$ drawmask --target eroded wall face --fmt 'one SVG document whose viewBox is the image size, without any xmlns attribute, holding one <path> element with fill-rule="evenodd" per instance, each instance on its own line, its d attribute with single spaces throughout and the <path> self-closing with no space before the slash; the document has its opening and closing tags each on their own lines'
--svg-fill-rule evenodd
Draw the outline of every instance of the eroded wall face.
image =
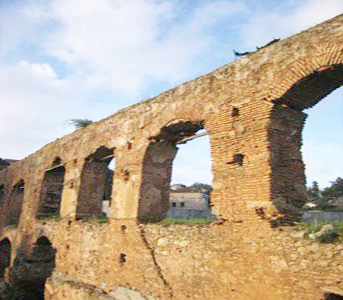
<svg viewBox="0 0 343 300">
<path fill-rule="evenodd" d="M 127 288 L 129 295 L 135 292 L 141 295 L 140 300 L 147 299 L 155 300 L 160 299 L 212 299 L 305 300 L 321 299 L 323 292 L 320 287 L 327 285 L 333 285 L 340 280 L 343 267 L 340 245 L 321 245 L 312 240 L 307 240 L 292 236 L 287 232 L 260 231 L 258 227 L 263 227 L 263 221 L 254 229 L 255 235 L 250 234 L 249 227 L 245 227 L 244 223 L 204 226 L 182 226 L 136 225 L 123 220 L 109 225 L 101 225 L 79 222 L 72 224 L 52 223 L 45 225 L 45 232 L 54 234 L 57 247 L 56 269 L 48 281 L 45 293 L 46 299 L 60 300 L 67 295 L 72 299 L 116 299 L 120 289 Z"/>
<path fill-rule="evenodd" d="M 82 173 L 80 189 L 78 198 L 76 214 L 77 218 L 90 218 L 94 217 L 96 218 L 102 216 L 102 202 L 104 198 L 107 180 L 109 174 L 108 163 L 104 161 L 98 160 L 89 160 L 85 162 Z"/>
<path fill-rule="evenodd" d="M 169 195 L 173 161 L 177 152 L 177 148 L 173 143 L 165 142 L 158 142 L 149 144 L 143 163 L 142 179 L 143 183 L 141 188 L 138 215 L 139 222 L 158 222 L 166 217 L 169 207 Z"/>
<path fill-rule="evenodd" d="M 6 238 L 0 242 L 0 279 L 2 279 L 4 275 L 6 268 L 10 265 L 11 257 L 11 245 L 10 241 Z"/>
<path fill-rule="evenodd" d="M 264 209 L 266 214 L 272 214 L 274 209 L 273 204 L 270 200 L 270 184 L 272 180 L 272 174 L 270 164 L 270 156 L 268 138 L 268 129 L 270 125 L 270 116 L 272 108 L 272 104 L 252 99 L 242 103 L 236 103 L 234 107 L 230 105 L 223 107 L 217 115 L 207 123 L 207 128 L 210 133 L 211 149 L 213 162 L 212 171 L 214 175 L 213 186 L 213 190 L 211 193 L 211 202 L 213 205 L 213 212 L 222 218 L 237 222 L 243 221 L 248 223 L 257 221 L 256 217 L 255 209 Z"/>
<path fill-rule="evenodd" d="M 121 111 L 108 118 L 47 145 L 24 160 L 13 164 L 0 172 L 0 184 L 4 184 L 6 192 L 5 201 L 11 219 L 18 223 L 23 193 L 11 187 L 22 178 L 27 185 L 21 226 L 16 229 L 12 226 L 1 228 L 3 237 L 11 231 L 14 242 L 13 253 L 20 255 L 20 243 L 25 244 L 25 236 L 32 240 L 43 233 L 49 237 L 57 251 L 56 267 L 46 286 L 46 299 L 91 299 L 101 293 L 104 299 L 116 299 L 117 288 L 130 287 L 150 299 L 303 299 L 310 300 L 320 298 L 323 294 L 320 288 L 323 284 L 334 285 L 341 281 L 343 269 L 342 249 L 335 246 L 322 248 L 312 241 L 300 240 L 271 228 L 271 218 L 278 214 L 292 215 L 301 201 L 301 190 L 295 186 L 303 183 L 303 166 L 300 153 L 301 133 L 304 117 L 301 113 L 277 106 L 285 104 L 296 109 L 303 109 L 314 104 L 340 84 L 343 77 L 343 35 L 343 15 L 308 31 L 270 46 L 200 78 L 186 83 L 151 100 Z M 166 144 L 169 133 L 181 134 L 179 127 L 172 127 L 180 121 L 190 125 L 188 134 L 193 134 L 203 125 L 210 136 L 213 179 L 212 201 L 214 214 L 223 219 L 205 228 L 171 228 L 151 227 L 136 222 L 158 221 L 167 213 L 169 185 L 173 159 L 176 153 L 175 143 L 180 136 Z M 57 222 L 36 220 L 33 210 L 38 207 L 41 172 L 50 166 L 48 162 L 57 156 L 67 163 L 66 184 L 62 204 L 62 219 Z M 105 183 L 105 164 L 98 162 L 91 164 L 94 154 L 111 154 L 110 149 L 116 149 L 117 164 L 110 223 L 103 225 L 76 219 L 100 215 Z M 325 78 L 319 92 L 313 90 L 312 73 L 322 73 Z M 174 129 L 157 141 L 153 141 L 165 127 Z M 334 74 L 334 84 L 326 87 L 330 74 Z M 305 99 L 312 91 L 317 93 L 309 103 Z M 309 89 L 299 84 L 308 76 Z M 107 151 L 96 152 L 99 147 L 106 147 Z M 298 94 L 304 94 L 303 98 L 297 99 Z"/>
<path fill-rule="evenodd" d="M 19 222 L 20 216 L 22 209 L 23 202 L 24 196 L 24 192 L 25 186 L 23 182 L 21 182 L 14 186 L 11 192 L 9 202 L 9 214 L 6 220 L 6 225 L 17 225 Z"/>
<path fill-rule="evenodd" d="M 304 204 L 307 199 L 305 184 L 306 182 L 301 150 L 302 142 L 302 132 L 304 124 L 306 118 L 306 114 L 292 109 L 284 105 L 276 105 L 273 110 L 271 118 L 271 124 L 269 134 L 270 152 L 271 158 L 272 176 L 271 189 L 272 193 L 271 197 L 274 204 L 278 211 L 282 212 L 287 218 L 294 218 L 300 213 L 300 209 Z"/>
<path fill-rule="evenodd" d="M 5 197 L 4 185 L 0 185 L 0 208 L 3 206 Z"/>
<path fill-rule="evenodd" d="M 65 167 L 59 167 L 57 168 L 46 172 L 43 180 L 41 193 L 40 206 L 37 215 L 38 218 L 42 218 L 55 216 L 59 216 L 60 212 L 60 207 L 62 196 L 64 181 Z"/>
</svg>

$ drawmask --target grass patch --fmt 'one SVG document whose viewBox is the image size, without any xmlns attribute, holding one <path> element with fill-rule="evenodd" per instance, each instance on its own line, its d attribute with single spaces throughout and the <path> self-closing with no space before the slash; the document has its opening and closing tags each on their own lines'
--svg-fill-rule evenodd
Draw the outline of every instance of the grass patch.
<svg viewBox="0 0 343 300">
<path fill-rule="evenodd" d="M 172 225 L 191 225 L 189 226 L 198 225 L 208 225 L 213 222 L 213 220 L 205 219 L 197 218 L 199 219 L 193 218 L 195 219 L 179 219 L 167 218 L 163 220 L 157 223 L 157 224 L 162 225 L 167 225 L 165 226 Z"/>
<path fill-rule="evenodd" d="M 301 208 L 300 211 L 304 213 L 305 212 L 314 212 L 312 211 L 319 212 L 343 212 L 343 208 L 340 208 L 330 207 L 328 208 Z"/>
<path fill-rule="evenodd" d="M 57 215 L 53 216 L 49 216 L 41 217 L 40 216 L 39 221 L 44 223 L 49 222 L 57 222 L 61 221 L 61 216 Z"/>
<path fill-rule="evenodd" d="M 90 218 L 81 218 L 77 220 L 84 223 L 106 224 L 109 223 L 109 218 L 107 217 L 92 217 Z"/>
<path fill-rule="evenodd" d="M 102 218 L 95 219 L 95 223 L 96 222 L 100 224 L 105 224 L 109 223 L 109 218 L 105 217 L 100 217 Z"/>
<path fill-rule="evenodd" d="M 334 227 L 334 228 L 340 236 L 341 239 L 343 239 L 343 221 L 337 221 L 333 222 L 325 222 L 317 224 L 307 224 L 303 223 L 299 224 L 295 227 L 295 230 L 300 231 L 305 231 L 305 237 L 308 237 L 309 235 L 310 234 L 318 232 L 324 225 L 328 224 L 332 224 Z"/>
<path fill-rule="evenodd" d="M 322 211 L 327 212 L 343 212 L 343 208 L 324 208 L 326 209 L 322 209 Z"/>
</svg>

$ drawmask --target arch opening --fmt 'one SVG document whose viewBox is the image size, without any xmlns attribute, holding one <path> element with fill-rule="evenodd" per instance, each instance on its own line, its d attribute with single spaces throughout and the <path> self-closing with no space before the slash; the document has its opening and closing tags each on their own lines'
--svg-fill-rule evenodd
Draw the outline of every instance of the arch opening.
<svg viewBox="0 0 343 300">
<path fill-rule="evenodd" d="M 314 107 L 306 111 L 308 115 L 303 134 L 305 141 L 302 150 L 305 167 L 306 181 L 308 196 L 306 208 L 323 209 L 330 211 L 340 210 L 343 206 L 343 193 L 341 188 L 343 175 L 343 160 L 342 156 L 343 150 L 343 120 L 342 116 L 343 110 L 343 87 L 340 87 L 325 98 Z"/>
<path fill-rule="evenodd" d="M 185 190 L 183 185 L 180 186 L 184 191 L 184 193 L 174 191 L 179 185 L 175 185 L 173 191 L 170 184 L 172 177 L 173 163 L 179 149 L 178 145 L 183 144 L 206 134 L 203 121 L 194 122 L 190 121 L 180 121 L 163 128 L 158 136 L 151 137 L 151 141 L 144 156 L 142 178 L 142 184 L 140 194 L 140 200 L 138 208 L 138 223 L 156 223 L 168 217 L 193 218 L 202 217 L 209 215 L 209 192 L 205 193 L 199 188 L 195 187 Z M 206 210 L 201 217 L 200 210 Z M 199 134 L 198 132 L 204 130 Z"/>
<path fill-rule="evenodd" d="M 51 217 L 56 217 L 60 216 L 60 208 L 64 184 L 65 168 L 60 158 L 56 157 L 51 167 L 46 171 L 42 182 L 41 191 L 40 204 L 39 208 L 37 212 L 37 218 L 39 219 Z"/>
<path fill-rule="evenodd" d="M 76 213 L 77 219 L 84 219 L 97 218 L 106 219 L 109 217 L 112 193 L 112 188 L 115 164 L 114 151 L 103 146 L 99 148 L 92 154 L 87 157 L 84 164 L 81 177 L 81 184 L 78 199 Z"/>
<path fill-rule="evenodd" d="M 24 196 L 25 184 L 23 180 L 20 180 L 17 184 L 13 186 L 10 196 L 9 207 L 9 214 L 7 218 L 6 225 L 18 225 L 22 209 L 22 207 Z"/>
<path fill-rule="evenodd" d="M 0 186 L 0 209 L 3 205 L 5 196 L 5 191 L 4 186 L 2 183 Z"/>
<path fill-rule="evenodd" d="M 168 222 L 182 224 L 182 223 L 193 224 L 211 221 L 215 218 L 211 212 L 211 194 L 212 188 L 211 184 L 213 180 L 211 170 L 211 161 L 209 137 L 205 129 L 197 131 L 194 139 L 186 141 L 187 143 L 178 144 L 178 151 L 173 163 L 171 183 L 169 197 L 169 209 L 167 213 Z"/>
<path fill-rule="evenodd" d="M 285 104 L 291 108 L 295 110 L 301 111 L 308 108 L 312 107 L 333 91 L 338 88 L 342 85 L 343 77 L 343 64 L 337 64 L 335 65 L 331 65 L 323 66 L 297 82 L 285 93 L 283 97 L 276 102 L 279 104 Z"/>
<path fill-rule="evenodd" d="M 7 267 L 9 267 L 11 262 L 11 243 L 9 239 L 7 237 L 0 242 L 0 254 L 1 252 L 0 259 L 0 279 L 3 278 Z"/>
<path fill-rule="evenodd" d="M 300 210 L 308 199 L 306 191 L 306 186 L 305 167 L 301 150 L 303 142 L 302 132 L 307 116 L 303 111 L 314 106 L 333 91 L 341 86 L 343 82 L 343 64 L 338 65 L 324 66 L 306 76 L 291 86 L 281 98 L 275 101 L 271 116 L 271 124 L 269 128 L 269 140 L 271 155 L 271 167 L 272 171 L 271 190 L 271 194 L 275 207 L 284 215 L 285 219 L 292 220 L 299 220 L 301 214 Z"/>
<path fill-rule="evenodd" d="M 16 260 L 13 265 L 13 270 L 11 273 L 11 286 L 21 298 L 19 299 L 31 299 L 44 300 L 44 294 L 45 282 L 51 275 L 55 267 L 55 261 L 56 251 L 47 237 L 41 235 L 37 240 L 30 254 L 26 256 L 19 252 L 17 254 Z"/>
</svg>

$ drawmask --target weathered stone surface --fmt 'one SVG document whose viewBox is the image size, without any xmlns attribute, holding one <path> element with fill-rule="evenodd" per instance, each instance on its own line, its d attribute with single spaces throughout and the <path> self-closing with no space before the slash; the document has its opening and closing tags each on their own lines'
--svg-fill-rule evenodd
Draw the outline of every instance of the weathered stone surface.
<svg viewBox="0 0 343 300">
<path fill-rule="evenodd" d="M 10 242 L 9 261 L 5 259 L 0 273 L 10 283 L 12 274 L 24 267 L 39 239 L 43 237 L 47 239 L 56 253 L 53 273 L 48 268 L 49 262 L 30 260 L 43 268 L 41 274 L 52 274 L 38 280 L 45 283 L 45 298 L 49 300 L 70 299 L 115 299 L 116 295 L 146 299 L 274 299 L 295 299 L 306 300 L 319 299 L 324 295 L 319 286 L 342 286 L 343 249 L 334 244 L 318 245 L 314 239 L 306 240 L 278 229 L 279 225 L 297 218 L 304 200 L 304 166 L 301 158 L 302 130 L 306 116 L 301 110 L 314 105 L 343 83 L 343 14 L 309 30 L 272 45 L 209 74 L 183 84 L 150 100 L 133 106 L 47 145 L 25 159 L 14 163 L 0 171 L 1 202 L 0 221 L 0 242 L 7 238 Z M 168 227 L 146 224 L 164 219 L 168 208 L 169 189 L 173 160 L 177 152 L 177 143 L 201 130 L 205 129 L 210 137 L 213 179 L 212 205 L 218 221 L 207 227 L 172 226 Z M 98 220 L 105 191 L 106 169 L 111 158 L 116 160 L 111 197 L 111 212 L 109 221 Z"/>
</svg>

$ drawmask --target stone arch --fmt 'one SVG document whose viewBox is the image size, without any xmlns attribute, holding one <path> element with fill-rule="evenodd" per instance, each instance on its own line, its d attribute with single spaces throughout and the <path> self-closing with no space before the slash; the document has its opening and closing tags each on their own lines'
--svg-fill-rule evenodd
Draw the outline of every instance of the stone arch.
<svg viewBox="0 0 343 300">
<path fill-rule="evenodd" d="M 271 89 L 271 97 L 273 102 L 277 104 L 285 104 L 290 107 L 299 110 L 305 109 L 313 106 L 330 93 L 337 88 L 342 85 L 341 79 L 343 71 L 343 48 L 341 44 L 331 43 L 316 46 L 315 53 L 311 54 L 305 59 L 298 59 L 280 71 L 275 75 Z"/>
<path fill-rule="evenodd" d="M 7 218 L 6 225 L 18 225 L 20 216 L 22 209 L 23 200 L 24 198 L 25 184 L 24 180 L 21 179 L 18 183 L 14 185 L 12 189 L 10 194 L 9 205 L 9 214 Z"/>
<path fill-rule="evenodd" d="M 269 144 L 270 144 L 272 177 L 271 184 L 271 194 L 273 202 L 277 209 L 283 213 L 288 219 L 298 218 L 299 210 L 307 199 L 305 184 L 306 183 L 305 172 L 305 167 L 302 158 L 301 150 L 302 140 L 302 131 L 307 116 L 303 110 L 314 106 L 334 90 L 343 85 L 343 48 L 337 46 L 326 53 L 310 58 L 306 61 L 296 61 L 289 69 L 282 72 L 277 78 L 283 78 L 284 83 L 275 82 L 281 86 L 275 91 L 279 96 L 273 99 L 274 105 L 271 114 L 271 120 L 268 134 Z"/>
<path fill-rule="evenodd" d="M 56 251 L 53 247 L 51 241 L 45 236 L 40 236 L 36 241 L 30 254 L 24 255 L 19 251 L 13 265 L 13 270 L 11 273 L 11 282 L 13 289 L 17 291 L 19 295 L 26 299 L 32 299 L 43 300 L 44 296 L 45 282 L 51 275 L 55 267 L 55 261 Z"/>
<path fill-rule="evenodd" d="M 138 208 L 138 222 L 142 223 L 157 222 L 165 218 L 169 208 L 169 193 L 173 161 L 177 153 L 177 143 L 193 135 L 198 131 L 204 128 L 205 121 L 192 121 L 178 120 L 163 127 L 158 135 L 150 138 L 151 142 L 148 146 L 143 159 L 142 178 Z"/>
<path fill-rule="evenodd" d="M 0 279 L 4 277 L 4 275 L 6 268 L 10 266 L 11 260 L 11 243 L 9 239 L 8 238 L 4 238 L 0 243 Z"/>
<path fill-rule="evenodd" d="M 78 219 L 87 218 L 97 218 L 105 215 L 102 208 L 104 200 L 111 200 L 111 196 L 113 177 L 113 171 L 108 167 L 114 158 L 114 150 L 101 146 L 92 154 L 87 157 L 84 164 L 81 177 L 81 183 L 78 198 L 76 212 L 76 216 Z"/>
<path fill-rule="evenodd" d="M 60 208 L 64 184 L 65 168 L 62 161 L 60 157 L 56 157 L 53 162 L 50 168 L 48 168 L 45 172 L 41 187 L 40 203 L 39 207 L 37 211 L 37 218 L 42 218 L 58 216 L 60 215 Z"/>
</svg>

